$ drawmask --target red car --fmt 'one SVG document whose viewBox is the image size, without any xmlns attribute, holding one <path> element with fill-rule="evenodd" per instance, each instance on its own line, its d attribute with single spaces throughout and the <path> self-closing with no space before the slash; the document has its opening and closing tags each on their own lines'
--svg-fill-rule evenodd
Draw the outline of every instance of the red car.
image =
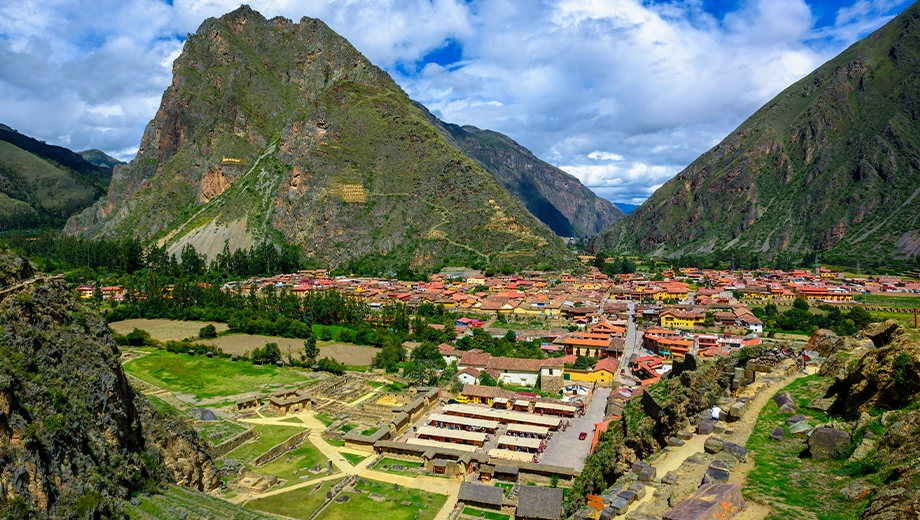
<svg viewBox="0 0 920 520">
<path fill-rule="evenodd" d="M 585 432 L 580 432 L 579 436 L 578 437 L 579 440 L 585 440 L 587 436 L 587 433 Z"/>
</svg>

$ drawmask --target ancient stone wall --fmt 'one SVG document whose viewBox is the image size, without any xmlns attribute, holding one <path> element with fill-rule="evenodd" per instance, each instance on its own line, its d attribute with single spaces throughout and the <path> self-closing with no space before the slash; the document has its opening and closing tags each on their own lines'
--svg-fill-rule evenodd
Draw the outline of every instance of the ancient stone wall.
<svg viewBox="0 0 920 520">
<path fill-rule="evenodd" d="M 253 460 L 254 467 L 261 467 L 275 460 L 285 453 L 293 449 L 300 444 L 306 439 L 310 432 L 308 428 L 288 438 L 288 439 L 271 448 L 267 451 Z"/>
<path fill-rule="evenodd" d="M 251 428 L 209 449 L 212 457 L 217 458 L 221 457 L 232 451 L 244 443 L 252 439 L 258 438 L 262 435 L 253 428 Z"/>
</svg>

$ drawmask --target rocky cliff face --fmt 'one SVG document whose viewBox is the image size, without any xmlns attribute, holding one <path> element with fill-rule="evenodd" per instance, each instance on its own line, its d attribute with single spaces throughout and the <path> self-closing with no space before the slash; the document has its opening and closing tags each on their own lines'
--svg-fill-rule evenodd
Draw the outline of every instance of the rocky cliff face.
<svg viewBox="0 0 920 520">
<path fill-rule="evenodd" d="M 210 456 L 204 451 L 196 433 L 180 422 L 159 416 L 147 402 L 132 391 L 119 362 L 119 353 L 103 320 L 80 306 L 63 283 L 48 279 L 4 296 L 0 304 L 0 485 L 0 511 L 10 507 L 32 516 L 57 518 L 114 516 L 120 513 L 122 501 L 133 491 L 171 480 L 206 492 L 219 485 L 219 478 Z M 24 259 L 0 252 L 0 268 L 24 263 Z M 20 273 L 5 272 L 7 278 L 22 277 Z"/>
<path fill-rule="evenodd" d="M 671 255 L 707 253 L 719 249 L 735 248 L 768 256 L 784 252 L 822 251 L 822 259 L 840 258 L 867 262 L 920 256 L 920 215 L 915 209 L 920 191 L 920 135 L 916 123 L 920 85 L 920 6 L 914 5 L 875 33 L 850 48 L 774 98 L 725 139 L 656 191 L 643 206 L 593 240 L 591 250 L 637 250 Z"/>
<path fill-rule="evenodd" d="M 107 198 L 67 223 L 66 232 L 91 236 L 135 235 L 164 244 L 176 252 L 188 243 L 212 258 L 229 242 L 231 250 L 264 240 L 284 240 L 302 245 L 306 255 L 325 265 L 341 265 L 358 259 L 390 265 L 432 266 L 441 263 L 483 264 L 554 259 L 566 256 L 561 241 L 472 160 L 451 147 L 393 80 L 319 20 L 305 18 L 296 24 L 284 18 L 267 19 L 245 6 L 220 18 L 206 20 L 186 42 L 184 51 L 174 64 L 174 78 L 155 117 L 145 131 L 137 157 L 126 166 L 116 166 Z"/>
<path fill-rule="evenodd" d="M 564 237 L 591 238 L 614 222 L 626 216 L 624 212 L 608 201 L 596 195 L 576 178 L 534 156 L 531 152 L 503 134 L 470 126 L 460 126 L 443 122 L 422 106 L 417 104 L 448 142 L 462 153 L 472 158 L 523 204 L 534 215 L 558 235 Z"/>
</svg>

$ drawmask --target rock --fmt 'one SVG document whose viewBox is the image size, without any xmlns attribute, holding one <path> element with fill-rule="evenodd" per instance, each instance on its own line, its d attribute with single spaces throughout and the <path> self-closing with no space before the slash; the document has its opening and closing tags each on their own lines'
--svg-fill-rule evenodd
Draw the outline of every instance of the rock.
<svg viewBox="0 0 920 520">
<path fill-rule="evenodd" d="M 857 430 L 866 427 L 872 420 L 872 416 L 865 412 L 862 412 L 857 422 L 856 427 Z"/>
<path fill-rule="evenodd" d="M 724 442 L 720 439 L 716 437 L 710 437 L 705 440 L 704 447 L 705 452 L 713 454 L 722 451 Z"/>
<path fill-rule="evenodd" d="M 789 429 L 790 433 L 794 435 L 802 434 L 806 434 L 812 431 L 812 428 L 805 420 L 794 423 Z"/>
<path fill-rule="evenodd" d="M 650 482 L 656 479 L 656 470 L 653 466 L 648 466 L 644 468 L 639 473 L 639 480 L 643 482 Z"/>
<path fill-rule="evenodd" d="M 704 475 L 702 484 L 705 484 L 719 482 L 727 482 L 730 476 L 730 472 L 729 469 L 725 463 L 719 460 L 713 460 L 708 467 Z"/>
<path fill-rule="evenodd" d="M 728 442 L 724 442 L 722 445 L 722 450 L 737 457 L 742 461 L 747 461 L 747 452 L 746 448 L 734 443 Z"/>
<path fill-rule="evenodd" d="M 779 441 L 783 440 L 785 431 L 782 426 L 776 426 L 770 434 L 770 438 L 774 440 Z"/>
<path fill-rule="evenodd" d="M 629 507 L 630 501 L 622 497 L 617 495 L 612 498 L 608 506 L 615 510 L 618 515 L 623 513 Z"/>
<path fill-rule="evenodd" d="M 883 323 L 873 323 L 867 326 L 864 331 L 864 335 L 878 348 L 883 347 L 891 343 L 894 338 L 903 334 L 904 330 L 896 320 L 888 320 Z"/>
<path fill-rule="evenodd" d="M 710 418 L 701 420 L 698 426 L 698 433 L 702 435 L 708 435 L 713 433 L 713 427 L 716 423 L 716 421 Z"/>
<path fill-rule="evenodd" d="M 790 425 L 807 419 L 808 418 L 804 415 L 800 414 L 789 418 L 785 421 L 787 425 Z"/>
<path fill-rule="evenodd" d="M 717 460 L 725 464 L 728 469 L 732 469 L 738 465 L 741 461 L 738 457 L 728 452 L 724 451 L 713 456 L 713 460 Z"/>
<path fill-rule="evenodd" d="M 672 485 L 678 483 L 680 480 L 680 474 L 673 470 L 666 473 L 664 477 L 662 477 L 662 483 Z"/>
<path fill-rule="evenodd" d="M 857 447 L 851 455 L 849 460 L 861 460 L 867 457 L 871 452 L 875 450 L 877 442 L 872 439 L 868 438 L 864 438 Z"/>
<path fill-rule="evenodd" d="M 796 413 L 797 409 L 791 404 L 786 404 L 782 405 L 778 410 L 777 413 L 780 414 L 792 414 Z"/>
<path fill-rule="evenodd" d="M 836 399 L 832 398 L 816 398 L 808 403 L 808 408 L 827 412 L 826 411 L 832 407 Z"/>
<path fill-rule="evenodd" d="M 619 492 L 616 496 L 626 499 L 628 503 L 632 503 L 637 497 L 637 493 L 629 490 L 624 490 Z"/>
<path fill-rule="evenodd" d="M 736 484 L 704 484 L 694 494 L 679 503 L 670 511 L 663 516 L 663 520 L 715 520 L 733 517 L 746 508 L 746 503 L 742 495 L 740 486 Z"/>
<path fill-rule="evenodd" d="M 729 415 L 734 418 L 738 418 L 742 417 L 745 411 L 745 403 L 738 402 L 731 405 L 729 409 Z"/>
<path fill-rule="evenodd" d="M 815 429 L 809 437 L 808 444 L 812 458 L 818 459 L 831 458 L 835 456 L 839 451 L 847 449 L 850 441 L 850 435 L 846 432 L 837 429 L 824 427 L 820 427 Z"/>
<path fill-rule="evenodd" d="M 688 431 L 680 431 L 675 435 L 680 439 L 686 441 L 691 440 L 693 436 L 693 433 Z"/>
<path fill-rule="evenodd" d="M 636 499 L 640 500 L 644 498 L 646 494 L 646 486 L 639 482 L 633 482 L 628 486 L 628 490 L 636 494 Z"/>
<path fill-rule="evenodd" d="M 639 474 L 644 468 L 650 466 L 647 462 L 639 460 L 632 462 L 631 471 L 634 473 Z"/>
<path fill-rule="evenodd" d="M 773 396 L 772 400 L 775 402 L 778 407 L 782 407 L 783 405 L 788 404 L 795 406 L 795 401 L 792 397 L 788 392 L 780 392 Z"/>
<path fill-rule="evenodd" d="M 725 424 L 720 422 L 718 422 L 713 425 L 713 429 L 712 433 L 717 434 L 723 434 L 725 433 L 727 428 Z"/>
<path fill-rule="evenodd" d="M 840 494 L 850 501 L 854 501 L 862 499 L 868 496 L 873 492 L 874 488 L 866 483 L 865 481 L 859 480 L 853 480 L 845 485 L 840 491 Z"/>
<path fill-rule="evenodd" d="M 686 442 L 676 437 L 671 437 L 669 438 L 668 439 L 668 446 L 672 447 L 676 447 L 683 446 Z"/>
</svg>

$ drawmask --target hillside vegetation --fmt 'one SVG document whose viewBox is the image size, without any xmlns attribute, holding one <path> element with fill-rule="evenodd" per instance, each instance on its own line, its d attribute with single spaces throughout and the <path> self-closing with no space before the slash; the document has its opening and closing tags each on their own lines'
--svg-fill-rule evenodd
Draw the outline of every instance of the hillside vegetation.
<svg viewBox="0 0 920 520">
<path fill-rule="evenodd" d="M 246 248 L 266 240 L 299 244 L 304 254 L 318 263 L 335 266 L 355 262 L 386 266 L 428 267 L 446 263 L 473 265 L 532 263 L 567 258 L 562 242 L 475 162 L 450 146 L 394 81 L 319 20 L 304 18 L 297 24 L 281 17 L 268 20 L 245 6 L 218 19 L 207 19 L 190 39 L 174 65 L 174 81 L 164 94 L 159 112 L 145 131 L 137 158 L 117 171 L 106 198 L 68 222 L 66 232 L 96 237 L 132 235 L 167 246 L 174 253 L 189 244 L 212 259 L 227 243 L 231 249 Z"/>
<path fill-rule="evenodd" d="M 637 251 L 678 256 L 732 248 L 772 256 L 821 251 L 823 261 L 889 265 L 920 255 L 920 212 L 916 211 L 920 193 L 920 137 L 916 120 L 920 111 L 920 6 L 914 5 L 882 28 L 837 56 L 774 98 L 717 145 L 660 188 L 641 207 L 597 237 L 588 248 L 594 251 L 608 250 Z"/>
</svg>

